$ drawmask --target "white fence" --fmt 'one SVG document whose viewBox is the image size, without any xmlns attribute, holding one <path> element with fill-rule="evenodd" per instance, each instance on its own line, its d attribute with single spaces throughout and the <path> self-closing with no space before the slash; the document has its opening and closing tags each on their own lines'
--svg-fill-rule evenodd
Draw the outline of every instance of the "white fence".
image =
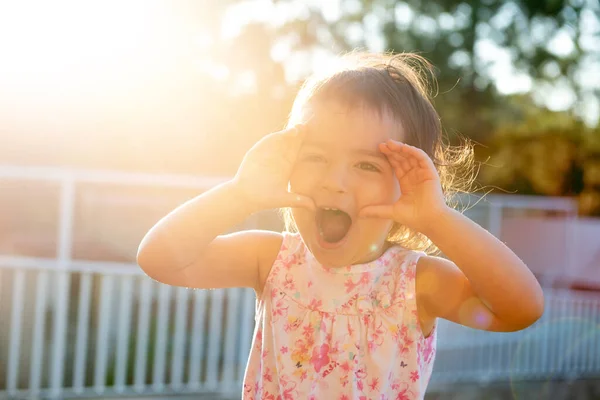
<svg viewBox="0 0 600 400">
<path fill-rule="evenodd" d="M 85 183 L 205 188 L 216 184 L 221 179 L 203 179 L 35 168 L 0 167 L 0 179 L 25 179 L 56 182 L 60 187 L 58 238 L 55 258 L 0 255 L 0 360 L 0 398 L 63 398 L 83 396 L 111 396 L 209 392 L 239 393 L 253 328 L 254 294 L 251 290 L 234 289 L 209 291 L 174 288 L 156 283 L 142 273 L 135 264 L 79 260 L 72 257 L 73 220 L 78 184 Z M 431 385 L 465 381 L 481 382 L 600 375 L 600 296 L 546 289 L 546 313 L 533 327 L 517 333 L 493 333 L 476 331 L 444 321 L 440 322 L 438 352 Z M 470 211 L 472 217 L 497 235 L 503 208 L 530 208 L 563 210 L 569 219 L 574 217 L 574 206 L 570 201 L 491 196 Z"/>
<path fill-rule="evenodd" d="M 250 346 L 254 307 L 254 293 L 250 290 L 235 289 L 207 291 L 171 287 L 154 282 L 135 268 L 108 266 L 103 270 L 90 271 L 90 266 L 72 264 L 68 272 L 57 270 L 50 265 L 20 265 L 16 268 L 7 268 L 4 260 L 1 273 L 4 298 L 9 297 L 11 306 L 10 333 L 8 340 L 8 356 L 0 362 L 0 369 L 5 378 L 0 397 L 45 397 L 58 398 L 95 395 L 99 396 L 167 393 L 238 392 Z M 68 283 L 76 288 L 69 297 Z"/>
</svg>

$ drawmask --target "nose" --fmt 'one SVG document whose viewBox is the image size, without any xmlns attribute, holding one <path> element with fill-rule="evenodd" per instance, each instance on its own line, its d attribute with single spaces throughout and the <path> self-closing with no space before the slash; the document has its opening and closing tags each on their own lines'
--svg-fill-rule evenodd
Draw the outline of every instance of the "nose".
<svg viewBox="0 0 600 400">
<path fill-rule="evenodd" d="M 331 165 L 323 174 L 321 181 L 321 186 L 324 190 L 336 193 L 347 193 L 347 178 L 345 169 L 340 166 Z"/>
</svg>

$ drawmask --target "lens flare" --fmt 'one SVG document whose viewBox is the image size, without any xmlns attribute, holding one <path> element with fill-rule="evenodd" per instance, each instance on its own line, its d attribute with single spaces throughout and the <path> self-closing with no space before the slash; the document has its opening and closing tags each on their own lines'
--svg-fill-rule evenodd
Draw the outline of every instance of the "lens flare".
<svg viewBox="0 0 600 400">
<path fill-rule="evenodd" d="M 539 322 L 532 327 L 522 331 L 522 336 L 510 358 L 509 377 L 513 399 L 530 399 L 531 389 L 527 390 L 526 385 L 522 385 L 521 381 L 534 379 L 541 382 L 536 391 L 537 398 L 552 398 L 553 383 L 558 379 L 575 379 L 581 376 L 596 363 L 599 356 L 597 347 L 600 340 L 600 323 L 582 318 L 569 318 L 565 317 Z"/>
</svg>

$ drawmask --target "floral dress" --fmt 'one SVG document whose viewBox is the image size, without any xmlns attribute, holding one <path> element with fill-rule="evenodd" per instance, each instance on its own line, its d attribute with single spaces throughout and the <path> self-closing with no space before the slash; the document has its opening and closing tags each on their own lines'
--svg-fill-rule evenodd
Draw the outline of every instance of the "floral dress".
<svg viewBox="0 0 600 400">
<path fill-rule="evenodd" d="M 334 400 L 367 399 L 422 399 L 432 371 L 436 345 L 436 324 L 428 337 L 424 337 L 418 322 L 415 293 L 416 262 L 423 253 L 392 246 L 378 259 L 368 263 L 333 269 L 324 268 L 306 247 L 299 235 L 285 232 L 281 248 L 256 306 L 256 325 L 243 387 L 243 399 L 330 399 Z"/>
</svg>

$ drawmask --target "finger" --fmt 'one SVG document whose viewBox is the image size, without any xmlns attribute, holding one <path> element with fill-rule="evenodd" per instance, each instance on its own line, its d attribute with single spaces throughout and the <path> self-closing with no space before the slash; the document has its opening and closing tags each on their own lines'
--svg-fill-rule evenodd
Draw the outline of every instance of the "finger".
<svg viewBox="0 0 600 400">
<path fill-rule="evenodd" d="M 397 145 L 388 145 L 388 143 L 383 143 L 381 146 L 381 150 L 384 154 L 392 156 L 398 159 L 407 159 L 411 157 L 411 155 L 406 153 L 402 151 L 402 147 L 398 147 Z"/>
<path fill-rule="evenodd" d="M 390 146 L 387 147 L 399 149 L 403 153 L 410 157 L 415 158 L 416 166 L 421 165 L 419 166 L 428 167 L 434 164 L 433 162 L 427 153 L 421 149 L 417 147 L 409 145 L 404 143 L 395 142 L 388 145 Z"/>
<path fill-rule="evenodd" d="M 408 161 L 413 168 L 418 168 L 419 166 L 419 161 L 414 157 L 407 157 Z"/>
<path fill-rule="evenodd" d="M 374 206 L 369 206 L 362 208 L 359 212 L 359 217 L 364 218 L 376 218 L 389 219 L 393 219 L 393 205 L 376 205 Z"/>
<path fill-rule="evenodd" d="M 410 170 L 410 168 L 407 169 L 405 164 L 403 167 L 402 163 L 395 158 L 390 156 L 388 159 L 392 168 L 397 179 L 400 179 L 407 174 Z"/>
<path fill-rule="evenodd" d="M 394 173 L 396 177 L 400 183 L 402 185 L 404 178 L 408 175 L 409 171 L 407 171 L 400 167 L 398 167 L 394 169 Z"/>
<path fill-rule="evenodd" d="M 396 164 L 406 173 L 410 171 L 412 168 L 412 166 L 408 158 L 397 154 L 390 154 L 389 156 L 388 154 L 388 159 L 393 159 Z"/>
<path fill-rule="evenodd" d="M 281 146 L 280 151 L 282 151 L 285 157 L 290 163 L 294 163 L 298 154 L 300 151 L 303 142 L 306 135 L 306 127 L 302 124 L 298 124 L 290 128 L 276 133 L 283 139 L 279 144 Z"/>
<path fill-rule="evenodd" d="M 316 206 L 312 198 L 294 193 L 287 192 L 278 196 L 275 201 L 277 203 L 277 207 L 284 208 L 282 207 L 303 208 L 308 209 L 312 211 L 316 211 Z"/>
<path fill-rule="evenodd" d="M 275 132 L 271 135 L 280 139 L 280 143 L 293 144 L 294 148 L 300 146 L 306 134 L 306 129 L 301 123 L 296 125 L 292 126 L 283 130 Z"/>
<path fill-rule="evenodd" d="M 391 149 L 384 143 L 380 144 L 380 149 L 390 162 L 400 166 L 404 169 L 409 170 L 410 168 L 410 164 L 407 157 Z"/>
</svg>

